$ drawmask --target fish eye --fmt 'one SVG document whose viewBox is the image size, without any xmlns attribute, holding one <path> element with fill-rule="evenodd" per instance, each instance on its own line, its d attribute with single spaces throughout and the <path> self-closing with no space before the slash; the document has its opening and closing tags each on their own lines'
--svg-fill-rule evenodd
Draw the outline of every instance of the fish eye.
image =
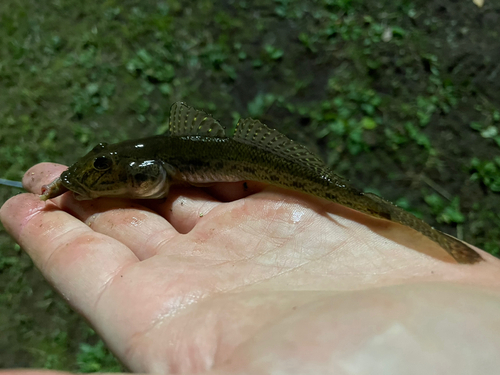
<svg viewBox="0 0 500 375">
<path fill-rule="evenodd" d="M 112 162 L 110 158 L 106 156 L 100 156 L 96 158 L 95 158 L 93 163 L 93 167 L 97 170 L 100 171 L 104 171 L 110 168 L 112 164 Z"/>
</svg>

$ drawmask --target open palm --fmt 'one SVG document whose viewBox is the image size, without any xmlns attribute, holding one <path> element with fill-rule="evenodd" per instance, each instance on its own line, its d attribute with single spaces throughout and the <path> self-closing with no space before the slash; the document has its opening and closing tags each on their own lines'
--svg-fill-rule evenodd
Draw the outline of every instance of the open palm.
<svg viewBox="0 0 500 375">
<path fill-rule="evenodd" d="M 174 189 L 165 201 L 134 201 L 111 199 L 77 202 L 68 194 L 44 204 L 33 194 L 17 195 L 2 207 L 1 218 L 6 228 L 31 256 L 44 275 L 77 310 L 87 318 L 121 360 L 134 372 L 160 373 L 261 374 L 273 373 L 398 374 L 442 373 L 429 371 L 443 366 L 453 374 L 471 373 L 478 365 L 484 374 L 499 368 L 500 342 L 500 261 L 482 252 L 485 261 L 472 266 L 455 264 L 444 251 L 418 233 L 399 225 L 375 219 L 334 204 L 303 195 L 251 183 L 233 183 L 203 189 L 181 187 Z M 39 194 L 41 186 L 53 180 L 65 167 L 52 164 L 39 164 L 26 173 L 24 184 L 31 191 Z"/>
</svg>

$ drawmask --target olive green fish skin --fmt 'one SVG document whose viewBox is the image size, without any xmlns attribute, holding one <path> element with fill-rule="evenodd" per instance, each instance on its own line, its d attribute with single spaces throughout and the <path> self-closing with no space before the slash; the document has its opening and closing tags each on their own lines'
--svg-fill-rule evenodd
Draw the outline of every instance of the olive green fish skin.
<svg viewBox="0 0 500 375">
<path fill-rule="evenodd" d="M 169 165 L 169 185 L 179 182 L 185 182 L 195 184 L 206 184 L 220 182 L 231 182 L 248 180 L 262 182 L 316 196 L 369 214 L 380 218 L 391 219 L 385 212 L 384 207 L 348 184 L 344 179 L 333 174 L 306 168 L 267 151 L 257 149 L 253 146 L 237 142 L 230 138 L 220 138 L 197 136 L 174 137 L 170 136 L 156 136 L 143 139 L 127 141 L 109 146 L 95 154 L 91 153 L 64 172 L 61 177 L 63 183 L 68 189 L 81 194 L 83 199 L 90 199 L 107 195 L 105 190 L 94 194 L 81 190 L 82 186 L 94 187 L 98 182 L 114 191 L 108 195 L 131 197 L 130 192 L 116 193 L 117 182 L 127 183 L 129 178 L 125 168 L 115 168 L 106 172 L 105 177 L 99 175 L 88 165 L 105 152 L 109 157 L 119 159 L 125 166 L 133 162 L 138 163 L 149 160 L 162 161 L 163 165 Z M 169 194 L 166 186 L 159 195 L 152 198 L 161 198 Z M 151 198 L 138 195 L 134 198 Z M 104 183 L 104 177 L 110 182 Z M 138 149 L 137 145 L 143 145 Z"/>
<path fill-rule="evenodd" d="M 227 137 L 218 123 L 204 113 L 177 103 L 172 107 L 171 122 L 171 135 L 157 136 L 110 145 L 99 145 L 64 172 L 56 185 L 62 184 L 64 188 L 73 191 L 77 199 L 91 199 L 103 196 L 149 199 L 166 197 L 172 184 L 183 183 L 198 185 L 221 182 L 250 181 L 262 182 L 304 193 L 331 201 L 372 216 L 402 224 L 418 231 L 443 247 L 458 263 L 471 264 L 482 260 L 479 254 L 462 242 L 435 229 L 411 214 L 373 194 L 364 193 L 348 184 L 345 180 L 332 172 L 315 156 L 302 146 L 295 143 L 279 133 L 252 119 L 241 120 L 234 137 Z M 47 199 L 60 194 L 63 190 L 59 188 L 40 197 Z"/>
</svg>

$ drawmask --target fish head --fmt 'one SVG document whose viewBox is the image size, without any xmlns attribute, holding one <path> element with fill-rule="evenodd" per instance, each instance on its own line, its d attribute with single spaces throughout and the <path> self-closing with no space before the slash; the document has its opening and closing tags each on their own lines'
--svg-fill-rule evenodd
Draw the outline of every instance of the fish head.
<svg viewBox="0 0 500 375">
<path fill-rule="evenodd" d="M 101 197 L 121 197 L 143 199 L 151 199 L 164 197 L 168 193 L 169 183 L 167 169 L 163 162 L 149 158 L 142 159 L 136 156 L 126 156 L 134 153 L 121 152 L 119 148 L 101 143 L 61 174 L 60 178 L 63 186 L 72 192 L 77 200 L 86 200 Z"/>
</svg>

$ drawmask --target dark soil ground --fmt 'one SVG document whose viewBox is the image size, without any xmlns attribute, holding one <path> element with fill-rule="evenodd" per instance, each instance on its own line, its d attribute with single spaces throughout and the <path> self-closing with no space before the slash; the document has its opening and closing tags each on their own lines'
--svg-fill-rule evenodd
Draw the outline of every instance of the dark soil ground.
<svg viewBox="0 0 500 375">
<path fill-rule="evenodd" d="M 252 116 L 284 132 L 322 155 L 335 171 L 351 180 L 354 185 L 376 192 L 420 216 L 438 228 L 496 254 L 500 252 L 500 3 L 487 0 L 481 9 L 468 0 L 406 1 L 333 0 L 217 1 L 54 0 L 41 2 L 33 0 L 3 0 L 0 4 L 0 177 L 19 180 L 28 167 L 43 160 L 70 164 L 98 142 L 110 142 L 161 133 L 166 129 L 169 106 L 180 99 L 195 107 L 209 111 L 230 129 L 239 117 Z M 44 281 L 27 256 L 2 230 L 0 234 L 0 367 L 41 367 L 87 372 L 120 370 L 120 366 L 93 332 Z M 5 186 L 0 192 L 1 202 L 19 191 Z"/>
</svg>

